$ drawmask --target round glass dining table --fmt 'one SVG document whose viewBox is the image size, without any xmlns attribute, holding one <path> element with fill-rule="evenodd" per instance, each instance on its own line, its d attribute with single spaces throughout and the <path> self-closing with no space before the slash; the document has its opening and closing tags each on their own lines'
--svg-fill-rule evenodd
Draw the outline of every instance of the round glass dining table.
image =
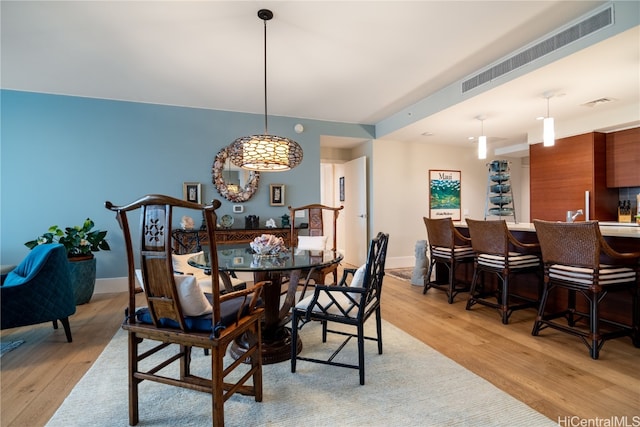
<svg viewBox="0 0 640 427">
<path fill-rule="evenodd" d="M 296 292 L 303 270 L 306 275 L 309 270 L 323 268 L 340 262 L 343 258 L 342 254 L 336 251 L 299 250 L 295 248 L 275 256 L 263 256 L 255 254 L 248 246 L 244 248 L 217 249 L 219 272 L 228 274 L 235 272 L 252 272 L 254 277 L 254 282 L 266 281 L 270 283 L 263 287 L 263 297 L 265 312 L 262 328 L 262 354 L 263 364 L 275 363 L 291 359 L 291 330 L 285 326 L 289 321 L 290 308 L 295 304 Z M 249 346 L 245 338 L 241 337 L 233 343 L 230 349 L 230 354 L 237 359 L 242 357 Z M 210 269 L 209 255 L 207 251 L 189 258 L 188 263 L 193 266 L 204 269 Z M 285 272 L 289 279 L 286 295 L 282 301 L 282 277 Z M 298 350 L 302 350 L 302 342 L 298 341 Z M 221 274 L 223 280 L 227 280 L 225 274 Z"/>
</svg>

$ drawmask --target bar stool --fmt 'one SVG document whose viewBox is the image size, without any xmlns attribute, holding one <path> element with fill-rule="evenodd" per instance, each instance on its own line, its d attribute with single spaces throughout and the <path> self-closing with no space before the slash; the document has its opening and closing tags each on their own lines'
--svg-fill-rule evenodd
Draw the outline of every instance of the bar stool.
<svg viewBox="0 0 640 427">
<path fill-rule="evenodd" d="M 593 359 L 598 359 L 600 350 L 606 340 L 630 335 L 635 346 L 640 347 L 638 296 L 640 281 L 640 252 L 628 253 L 620 253 L 612 249 L 602 237 L 597 221 L 570 223 L 553 222 L 534 220 L 537 235 L 541 246 L 544 265 L 544 289 L 540 306 L 531 335 L 538 336 L 540 331 L 548 327 L 579 337 L 588 348 Z M 632 301 L 631 326 L 601 318 L 599 312 L 599 306 L 608 294 L 617 291 L 629 291 Z M 560 288 L 568 290 L 567 307 L 555 312 L 547 312 L 546 304 L 550 293 Z M 580 312 L 576 306 L 576 296 L 578 292 L 588 304 L 587 312 Z M 601 323 L 609 327 L 605 333 L 601 328 Z M 555 321 L 560 318 L 566 319 L 566 324 Z M 588 326 L 584 325 L 580 320 L 588 320 Z"/>
<path fill-rule="evenodd" d="M 424 279 L 424 284 L 423 295 L 431 288 L 435 288 L 447 292 L 448 303 L 452 304 L 455 296 L 461 292 L 465 292 L 469 290 L 469 284 L 455 281 L 455 271 L 458 265 L 462 263 L 472 263 L 474 258 L 474 253 L 472 248 L 469 244 L 471 240 L 454 228 L 452 218 L 432 219 L 423 217 L 427 232 L 430 257 L 429 269 Z M 430 280 L 434 267 L 439 262 L 448 268 L 448 283 L 438 283 Z"/>
<path fill-rule="evenodd" d="M 470 310 L 473 305 L 479 304 L 495 308 L 500 312 L 503 324 L 508 324 L 509 318 L 514 311 L 532 307 L 537 307 L 542 285 L 542 263 L 539 255 L 540 247 L 537 243 L 523 243 L 517 240 L 508 229 L 505 220 L 490 221 L 474 220 L 466 218 L 473 248 L 475 253 L 473 278 L 469 297 L 465 309 Z M 510 280 L 512 276 L 518 274 L 536 274 L 539 278 L 537 295 L 535 299 L 512 293 L 510 289 Z M 494 274 L 500 279 L 496 289 L 486 289 L 484 284 L 478 285 L 479 280 L 484 272 Z"/>
</svg>

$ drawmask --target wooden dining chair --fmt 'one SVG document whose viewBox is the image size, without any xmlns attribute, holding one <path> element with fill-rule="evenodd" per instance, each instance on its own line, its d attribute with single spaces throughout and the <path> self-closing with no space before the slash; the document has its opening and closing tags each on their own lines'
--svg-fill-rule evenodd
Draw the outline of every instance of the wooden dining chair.
<svg viewBox="0 0 640 427">
<path fill-rule="evenodd" d="M 448 303 L 452 304 L 456 295 L 461 292 L 465 292 L 469 290 L 471 284 L 455 280 L 455 272 L 459 265 L 464 264 L 472 264 L 474 259 L 474 252 L 471 246 L 471 239 L 461 234 L 454 226 L 451 218 L 432 219 L 423 217 L 427 233 L 429 252 L 429 266 L 428 271 L 424 278 L 424 282 L 423 295 L 431 288 L 435 288 L 446 292 Z M 432 274 L 437 264 L 443 265 L 447 268 L 448 274 L 448 279 L 447 283 L 443 283 L 431 280 Z"/>
<path fill-rule="evenodd" d="M 129 364 L 129 424 L 136 425 L 139 421 L 139 384 L 146 380 L 208 393 L 212 395 L 212 425 L 224 426 L 224 402 L 235 393 L 253 396 L 256 402 L 262 401 L 261 319 L 263 311 L 259 306 L 263 283 L 257 283 L 253 288 L 221 295 L 219 291 L 219 280 L 215 234 L 216 220 L 215 210 L 221 203 L 215 199 L 209 207 L 163 195 L 147 195 L 127 205 L 117 206 L 107 200 L 105 207 L 114 212 L 123 232 L 127 259 L 129 300 L 122 328 L 128 332 Z M 212 294 L 204 294 L 193 276 L 175 274 L 172 263 L 171 231 L 173 222 L 173 211 L 177 209 L 192 209 L 203 213 L 207 227 L 212 286 Z M 211 354 L 211 374 L 208 379 L 194 375 L 190 369 L 192 347 L 202 348 Z M 242 337 L 250 345 L 242 360 L 225 359 L 226 350 L 231 342 Z M 136 258 L 141 269 L 145 307 L 138 307 L 135 271 Z M 128 213 L 140 211 L 139 227 L 131 228 Z M 147 339 L 154 347 L 142 345 Z"/>
<path fill-rule="evenodd" d="M 309 250 L 337 250 L 337 220 L 340 212 L 345 206 L 336 207 L 332 207 L 320 204 L 312 204 L 293 208 L 289 205 L 291 234 L 290 247 L 296 247 Z M 305 284 L 308 285 L 312 280 L 314 284 L 325 284 L 326 276 L 333 275 L 332 285 L 338 283 L 338 263 L 327 267 L 303 271 L 300 277 L 305 279 Z M 302 222 L 307 221 L 307 235 L 301 235 L 300 230 L 296 234 L 296 213 L 303 212 L 305 220 L 299 220 L 298 225 Z"/>
<path fill-rule="evenodd" d="M 531 334 L 536 336 L 547 327 L 579 337 L 587 347 L 593 359 L 598 359 L 600 351 L 605 341 L 615 338 L 629 336 L 636 347 L 640 347 L 640 314 L 638 306 L 640 287 L 640 251 L 629 253 L 620 253 L 611 248 L 603 238 L 597 221 L 568 223 L 533 220 L 541 247 L 544 266 L 544 289 L 538 313 Z M 630 299 L 630 324 L 625 324 L 601 317 L 599 307 L 605 301 L 607 296 L 615 292 L 628 292 Z M 559 307 L 546 306 L 550 295 L 561 290 L 568 292 L 566 303 Z"/>
</svg>

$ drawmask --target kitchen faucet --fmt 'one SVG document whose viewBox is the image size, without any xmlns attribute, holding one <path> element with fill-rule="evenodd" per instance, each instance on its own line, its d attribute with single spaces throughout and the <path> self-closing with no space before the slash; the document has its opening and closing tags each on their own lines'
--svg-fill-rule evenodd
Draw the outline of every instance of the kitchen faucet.
<svg viewBox="0 0 640 427">
<path fill-rule="evenodd" d="M 579 215 L 583 215 L 583 213 L 582 209 L 578 209 L 577 211 L 567 211 L 566 216 L 566 222 L 573 223 L 575 220 Z"/>
</svg>

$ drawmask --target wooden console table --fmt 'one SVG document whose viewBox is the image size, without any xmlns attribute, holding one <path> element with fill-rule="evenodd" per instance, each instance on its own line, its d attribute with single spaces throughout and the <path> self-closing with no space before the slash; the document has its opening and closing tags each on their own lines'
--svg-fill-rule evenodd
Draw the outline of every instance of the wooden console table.
<svg viewBox="0 0 640 427">
<path fill-rule="evenodd" d="M 263 234 L 271 234 L 277 237 L 282 237 L 286 245 L 289 246 L 292 237 L 290 228 L 271 228 L 249 229 L 231 229 L 217 228 L 216 233 L 217 245 L 247 244 Z M 184 254 L 200 251 L 203 245 L 208 245 L 207 235 L 206 230 L 194 230 L 174 229 L 172 232 L 174 253 L 179 254 Z M 298 229 L 294 229 L 293 242 L 297 242 Z"/>
</svg>

